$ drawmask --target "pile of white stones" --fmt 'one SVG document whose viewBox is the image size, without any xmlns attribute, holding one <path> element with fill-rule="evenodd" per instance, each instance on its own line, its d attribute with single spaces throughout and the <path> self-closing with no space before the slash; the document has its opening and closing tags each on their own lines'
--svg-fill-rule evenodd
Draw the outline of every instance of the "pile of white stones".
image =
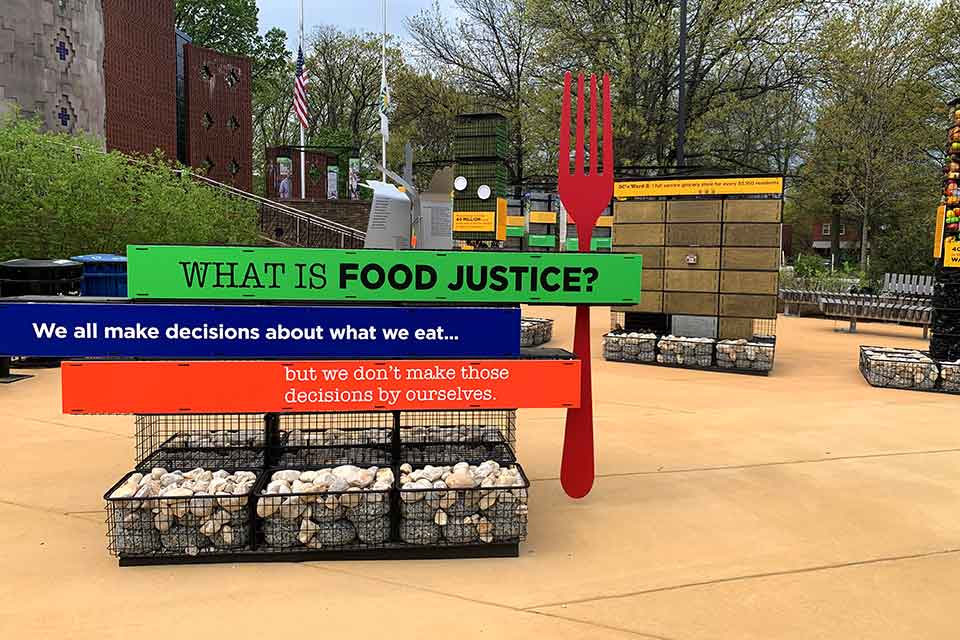
<svg viewBox="0 0 960 640">
<path fill-rule="evenodd" d="M 747 370 L 769 371 L 773 368 L 774 352 L 774 345 L 769 343 L 754 342 L 743 339 L 723 340 L 716 343 L 717 365 L 723 368 L 731 368 Z"/>
<path fill-rule="evenodd" d="M 373 427 L 360 427 L 352 429 L 342 429 L 338 428 L 295 430 L 290 431 L 285 446 L 326 446 L 363 445 L 367 446 L 389 444 L 391 440 L 391 432 L 389 428 Z"/>
<path fill-rule="evenodd" d="M 348 545 L 358 540 L 361 544 L 374 545 L 388 542 L 390 534 L 390 503 L 389 490 L 393 487 L 394 477 L 391 469 L 374 467 L 364 468 L 351 465 L 342 465 L 337 467 L 303 471 L 288 469 L 274 472 L 264 491 L 257 499 L 257 516 L 263 520 L 264 539 L 268 547 L 285 549 L 300 546 L 315 549 Z"/>
<path fill-rule="evenodd" d="M 876 386 L 894 388 L 927 390 L 933 389 L 940 375 L 939 369 L 936 362 L 924 353 L 916 350 L 889 348 L 864 348 L 862 364 L 867 381 Z"/>
<path fill-rule="evenodd" d="M 219 549 L 236 549 L 249 543 L 248 497 L 257 479 L 256 473 L 247 471 L 229 472 L 224 470 L 212 471 L 199 468 L 184 472 L 156 467 L 148 473 L 133 473 L 109 495 L 108 508 L 112 520 L 114 552 L 122 554 L 179 553 L 195 555 L 212 547 Z"/>
<path fill-rule="evenodd" d="M 942 390 L 955 393 L 960 392 L 960 360 L 952 362 L 940 362 L 940 371 L 942 382 Z"/>
<path fill-rule="evenodd" d="M 465 440 L 487 442 L 505 442 L 505 437 L 498 427 L 491 425 L 433 425 L 425 426 L 417 426 L 401 427 L 401 438 L 404 443 L 416 442 L 421 443 L 457 443 Z"/>
<path fill-rule="evenodd" d="M 657 359 L 658 363 L 682 365 L 694 367 L 708 367 L 712 364 L 715 339 L 704 337 L 686 337 L 669 335 L 661 338 L 658 343 L 658 354 Z"/>
<path fill-rule="evenodd" d="M 407 543 L 421 545 L 452 544 L 470 544 L 479 540 L 485 543 L 496 541 L 518 541 L 525 536 L 527 517 L 527 493 L 525 480 L 517 466 L 502 467 L 495 461 L 489 460 L 477 465 L 461 462 L 451 466 L 438 466 L 428 465 L 414 470 L 410 464 L 400 466 L 401 512 L 400 538 Z"/>
<path fill-rule="evenodd" d="M 228 430 L 213 430 L 204 432 L 190 433 L 179 433 L 164 446 L 178 448 L 207 448 L 230 447 L 247 447 L 262 446 L 264 442 L 263 433 L 254 433 L 233 429 Z"/>
<path fill-rule="evenodd" d="M 552 333 L 553 321 L 549 319 L 539 318 L 521 318 L 521 347 L 530 347 L 539 346 L 548 343 L 552 338 Z"/>
<path fill-rule="evenodd" d="M 656 352 L 657 336 L 652 333 L 628 332 L 624 331 L 612 331 L 604 336 L 603 347 L 603 356 L 607 361 L 644 362 L 654 362 L 656 358 Z"/>
</svg>

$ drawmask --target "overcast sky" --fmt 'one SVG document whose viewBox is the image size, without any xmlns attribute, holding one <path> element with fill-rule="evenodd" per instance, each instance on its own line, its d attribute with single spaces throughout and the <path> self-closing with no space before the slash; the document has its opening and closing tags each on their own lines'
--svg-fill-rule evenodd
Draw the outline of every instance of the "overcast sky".
<svg viewBox="0 0 960 640">
<path fill-rule="evenodd" d="M 304 0 L 304 25 L 305 33 L 309 34 L 316 25 L 331 24 L 346 30 L 381 32 L 381 0 Z M 257 0 L 260 28 L 263 33 L 275 26 L 287 31 L 289 47 L 292 51 L 296 51 L 298 27 L 299 0 Z M 434 0 L 388 0 L 388 32 L 405 37 L 407 33 L 403 25 L 405 18 L 431 6 Z M 453 0 L 440 0 L 440 4 L 444 11 L 453 11 Z"/>
</svg>

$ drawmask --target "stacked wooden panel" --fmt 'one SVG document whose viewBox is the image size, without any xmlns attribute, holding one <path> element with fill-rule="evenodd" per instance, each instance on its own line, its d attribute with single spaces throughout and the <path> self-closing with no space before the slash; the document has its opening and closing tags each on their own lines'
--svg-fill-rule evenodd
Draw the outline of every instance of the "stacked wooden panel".
<svg viewBox="0 0 960 640">
<path fill-rule="evenodd" d="M 640 304 L 628 307 L 615 307 L 614 311 L 630 313 L 659 313 L 674 316 L 694 316 L 714 319 L 716 338 L 752 338 L 755 319 L 775 319 L 779 260 L 781 199 L 698 199 L 618 201 L 614 204 L 613 251 L 636 253 L 643 255 L 642 295 Z"/>
<path fill-rule="evenodd" d="M 739 338 L 751 338 L 754 334 L 754 319 L 776 319 L 777 310 L 778 276 L 780 256 L 780 226 L 782 214 L 782 199 L 725 199 L 723 209 L 719 312 L 719 335 L 720 339 Z"/>
<path fill-rule="evenodd" d="M 641 287 L 641 302 L 637 305 L 622 307 L 615 307 L 613 311 L 663 313 L 663 275 L 666 229 L 666 201 L 616 201 L 614 205 L 613 247 L 615 252 L 625 252 L 641 254 L 643 258 L 643 267 Z"/>
</svg>

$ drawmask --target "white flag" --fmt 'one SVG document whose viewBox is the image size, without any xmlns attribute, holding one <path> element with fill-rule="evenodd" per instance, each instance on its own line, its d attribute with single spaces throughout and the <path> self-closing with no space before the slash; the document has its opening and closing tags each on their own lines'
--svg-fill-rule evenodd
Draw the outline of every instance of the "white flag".
<svg viewBox="0 0 960 640">
<path fill-rule="evenodd" d="M 379 110 L 381 129 L 381 133 L 385 142 L 389 140 L 389 127 L 388 110 L 390 106 L 390 91 L 386 76 L 385 69 L 382 74 Z"/>
</svg>

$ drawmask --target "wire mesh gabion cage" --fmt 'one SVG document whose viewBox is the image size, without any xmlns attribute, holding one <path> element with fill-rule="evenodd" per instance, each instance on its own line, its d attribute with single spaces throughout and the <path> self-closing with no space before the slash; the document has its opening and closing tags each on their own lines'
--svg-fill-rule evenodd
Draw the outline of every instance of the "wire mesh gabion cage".
<svg viewBox="0 0 960 640">
<path fill-rule="evenodd" d="M 860 370 L 869 384 L 877 387 L 931 391 L 937 388 L 940 375 L 938 364 L 927 354 L 917 350 L 861 346 L 860 351 Z"/>
<path fill-rule="evenodd" d="M 657 362 L 663 364 L 704 368 L 709 367 L 713 364 L 714 346 L 716 341 L 712 338 L 691 338 L 676 336 L 661 337 L 657 344 Z"/>
<path fill-rule="evenodd" d="M 769 372 L 773 367 L 775 355 L 775 337 L 756 337 L 751 340 L 741 339 L 721 340 L 716 343 L 716 363 L 718 367 L 728 369 L 762 371 Z"/>
<path fill-rule="evenodd" d="M 196 467 L 211 468 L 251 468 L 262 467 L 265 462 L 266 433 L 263 414 L 152 414 L 135 416 L 135 462 L 138 469 L 149 469 L 154 467 L 191 469 Z"/>
<path fill-rule="evenodd" d="M 521 318 L 521 347 L 533 347 L 545 344 L 552 340 L 553 328 L 553 320 L 541 318 L 527 317 Z"/>
<path fill-rule="evenodd" d="M 400 437 L 403 461 L 413 464 L 427 464 L 442 460 L 485 460 L 489 459 L 510 462 L 516 462 L 516 410 L 453 410 L 449 411 L 409 411 L 400 413 Z"/>
<path fill-rule="evenodd" d="M 349 464 L 330 469 L 280 469 L 269 474 L 269 481 L 259 489 L 256 501 L 258 549 L 269 551 L 284 551 L 330 549 L 367 549 L 387 547 L 391 539 L 391 493 L 394 483 L 393 470 L 389 467 L 372 467 L 365 469 Z"/>
<path fill-rule="evenodd" d="M 164 556 L 190 556 L 248 549 L 252 541 L 250 496 L 259 478 L 258 471 L 241 470 L 233 471 L 196 469 L 185 471 L 158 468 L 151 471 L 128 473 L 104 495 L 106 505 L 108 548 L 113 555 L 125 557 Z"/>
<path fill-rule="evenodd" d="M 652 333 L 630 332 L 622 330 L 615 330 L 603 335 L 603 356 L 605 360 L 612 361 L 654 363 L 656 359 L 657 336 Z"/>
<path fill-rule="evenodd" d="M 281 466 L 303 467 L 347 464 L 389 466 L 391 462 L 393 417 L 392 412 L 332 412 L 324 413 L 283 414 L 279 415 L 279 428 L 283 441 L 277 452 L 277 464 Z"/>
<path fill-rule="evenodd" d="M 409 545 L 438 546 L 520 542 L 526 539 L 527 531 L 529 482 L 520 466 L 511 463 L 501 466 L 498 462 L 488 460 L 477 465 L 462 462 L 449 466 L 437 466 L 427 465 L 422 468 L 413 468 L 408 462 L 401 466 L 400 513 L 399 538 Z M 461 487 L 461 483 L 474 486 Z"/>
</svg>

